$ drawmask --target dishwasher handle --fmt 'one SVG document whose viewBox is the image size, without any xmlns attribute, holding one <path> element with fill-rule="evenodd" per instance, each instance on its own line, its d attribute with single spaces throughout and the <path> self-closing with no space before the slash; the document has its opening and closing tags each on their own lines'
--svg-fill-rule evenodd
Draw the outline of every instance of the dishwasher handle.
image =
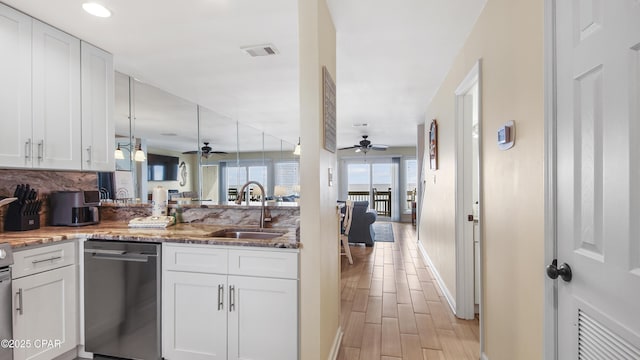
<svg viewBox="0 0 640 360">
<path fill-rule="evenodd" d="M 11 272 L 10 268 L 3 268 L 5 269 L 0 269 L 0 283 L 1 283 L 7 280 L 11 280 Z"/>
<path fill-rule="evenodd" d="M 157 256 L 154 254 L 132 253 L 128 253 L 125 251 L 118 252 L 110 251 L 88 250 L 84 252 L 91 253 L 92 259 L 99 260 L 113 260 L 117 261 L 140 262 L 148 262 L 150 256 Z"/>
</svg>

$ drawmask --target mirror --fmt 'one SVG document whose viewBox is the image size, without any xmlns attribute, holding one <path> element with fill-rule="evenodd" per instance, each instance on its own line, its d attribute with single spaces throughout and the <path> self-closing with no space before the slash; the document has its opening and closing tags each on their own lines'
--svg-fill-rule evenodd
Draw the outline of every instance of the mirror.
<svg viewBox="0 0 640 360">
<path fill-rule="evenodd" d="M 133 97 L 135 104 L 135 115 L 132 121 L 132 133 L 146 155 L 147 161 L 135 161 L 139 193 L 143 200 L 147 199 L 155 186 L 162 186 L 169 190 L 170 197 L 183 197 L 194 198 L 198 197 L 198 156 L 191 151 L 198 149 L 198 139 L 197 106 L 193 103 L 180 98 L 148 84 L 134 80 Z"/>
<path fill-rule="evenodd" d="M 158 88 L 116 72 L 115 79 L 115 106 L 116 142 L 123 154 L 123 159 L 116 160 L 116 174 L 108 173 L 113 194 L 104 197 L 136 202 L 147 202 L 154 186 L 161 185 L 170 190 L 170 199 L 187 198 L 200 201 L 204 204 L 233 204 L 239 189 L 247 180 L 255 180 L 265 185 L 266 200 L 278 200 L 295 201 L 296 187 L 298 181 L 298 157 L 293 155 L 294 145 L 253 127 L 239 123 L 231 118 L 173 95 Z M 132 160 L 137 149 L 142 150 L 146 157 L 145 161 Z M 250 199 L 260 201 L 260 195 L 251 190 Z M 172 169 L 178 164 L 177 170 L 168 170 L 161 165 L 169 161 Z M 99 187 L 106 183 L 101 173 Z"/>
<path fill-rule="evenodd" d="M 206 108 L 199 106 L 199 118 L 200 140 L 198 154 L 201 166 L 201 175 L 200 182 L 201 184 L 199 198 L 212 204 L 219 204 L 227 202 L 224 185 L 221 180 L 224 172 L 224 165 L 230 161 L 235 162 L 237 159 L 237 131 L 235 122 L 231 119 Z"/>
</svg>

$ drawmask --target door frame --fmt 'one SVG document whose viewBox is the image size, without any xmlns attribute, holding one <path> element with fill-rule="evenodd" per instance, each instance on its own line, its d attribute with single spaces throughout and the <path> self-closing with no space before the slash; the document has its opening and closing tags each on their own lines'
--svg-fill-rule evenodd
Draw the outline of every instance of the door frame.
<svg viewBox="0 0 640 360">
<path fill-rule="evenodd" d="M 540 265 L 541 276 L 546 265 L 551 263 L 557 256 L 556 193 L 556 158 L 557 154 L 556 145 L 557 138 L 556 129 L 557 120 L 556 105 L 557 80 L 556 73 L 556 27 L 555 23 L 556 15 L 556 0 L 544 0 L 544 32 L 543 36 L 544 60 L 544 112 L 545 116 L 544 124 L 544 263 Z M 545 276 L 544 287 L 544 300 L 543 353 L 545 359 L 558 359 L 557 339 L 558 313 L 557 304 L 558 296 L 557 282 L 549 279 Z"/>
<path fill-rule="evenodd" d="M 456 164 L 455 175 L 456 182 L 455 201 L 455 242 L 456 264 L 456 291 L 455 308 L 456 316 L 465 319 L 471 319 L 475 318 L 474 285 L 475 281 L 474 270 L 474 244 L 464 240 L 464 227 L 468 222 L 464 208 L 465 198 L 459 194 L 464 194 L 464 175 L 465 171 L 464 140 L 464 130 L 463 117 L 464 97 L 473 86 L 477 84 L 478 88 L 478 151 L 479 166 L 478 173 L 479 190 L 478 225 L 478 240 L 482 259 L 483 246 L 482 239 L 482 210 L 483 206 L 482 191 L 482 97 L 481 60 L 479 58 L 455 91 L 456 146 L 455 153 Z M 480 313 L 482 313 L 482 287 L 480 283 Z M 483 265 L 481 259 L 480 268 L 480 279 L 482 279 L 482 271 Z"/>
</svg>

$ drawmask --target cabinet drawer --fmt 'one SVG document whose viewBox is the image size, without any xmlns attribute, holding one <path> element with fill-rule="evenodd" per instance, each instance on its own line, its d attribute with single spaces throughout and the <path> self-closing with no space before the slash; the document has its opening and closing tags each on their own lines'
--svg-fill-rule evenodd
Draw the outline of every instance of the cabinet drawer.
<svg viewBox="0 0 640 360">
<path fill-rule="evenodd" d="M 224 249 L 220 249 L 210 246 L 184 245 L 186 246 L 174 245 L 166 245 L 165 242 L 163 249 L 163 270 L 196 272 L 205 273 L 210 273 L 227 274 L 227 262 L 228 250 Z"/>
<path fill-rule="evenodd" d="M 231 275 L 238 275 L 281 278 L 298 279 L 298 252 L 292 252 L 264 251 L 240 250 L 229 250 L 229 264 L 228 273 Z"/>
<path fill-rule="evenodd" d="M 12 273 L 13 279 L 74 264 L 76 261 L 76 242 L 69 242 L 60 244 L 49 245 L 32 249 L 23 250 L 14 252 L 14 263 Z"/>
</svg>

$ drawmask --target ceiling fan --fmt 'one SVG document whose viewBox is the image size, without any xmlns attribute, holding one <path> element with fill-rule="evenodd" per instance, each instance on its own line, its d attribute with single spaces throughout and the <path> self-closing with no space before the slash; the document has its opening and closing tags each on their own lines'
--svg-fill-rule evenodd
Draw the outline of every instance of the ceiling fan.
<svg viewBox="0 0 640 360">
<path fill-rule="evenodd" d="M 368 140 L 368 135 L 362 135 L 363 140 L 361 140 L 358 144 L 348 147 L 341 148 L 338 150 L 355 149 L 355 152 L 362 152 L 365 154 L 370 150 L 374 150 L 383 151 L 387 150 L 388 146 L 386 145 L 375 144 L 371 144 L 371 140 Z"/>
<path fill-rule="evenodd" d="M 200 150 L 196 150 L 183 152 L 183 154 L 194 154 L 201 153 L 203 157 L 207 159 L 213 154 L 227 154 L 227 152 L 221 151 L 213 151 L 213 149 L 209 146 L 209 142 L 204 142 L 204 145 Z"/>
</svg>

